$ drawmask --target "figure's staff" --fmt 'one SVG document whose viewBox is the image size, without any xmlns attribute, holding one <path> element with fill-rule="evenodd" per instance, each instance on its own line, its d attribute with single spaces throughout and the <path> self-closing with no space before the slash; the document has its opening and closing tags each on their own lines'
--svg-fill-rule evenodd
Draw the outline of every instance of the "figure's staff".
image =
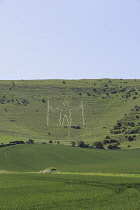
<svg viewBox="0 0 140 210">
<path fill-rule="evenodd" d="M 49 107 L 49 102 L 48 100 L 47 112 L 47 127 L 49 124 L 49 109 L 50 105 Z"/>
<path fill-rule="evenodd" d="M 81 100 L 81 105 L 82 113 L 83 125 L 84 127 L 84 117 L 83 104 Z"/>
</svg>

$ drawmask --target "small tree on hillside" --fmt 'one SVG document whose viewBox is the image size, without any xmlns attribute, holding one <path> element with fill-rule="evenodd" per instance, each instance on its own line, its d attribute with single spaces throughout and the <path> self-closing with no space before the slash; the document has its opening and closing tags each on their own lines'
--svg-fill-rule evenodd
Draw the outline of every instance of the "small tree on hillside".
<svg viewBox="0 0 140 210">
<path fill-rule="evenodd" d="M 101 141 L 97 141 L 93 143 L 93 146 L 98 149 L 104 149 L 103 144 Z"/>
<path fill-rule="evenodd" d="M 71 144 L 72 147 L 76 146 L 75 145 L 75 141 L 72 141 Z"/>
<path fill-rule="evenodd" d="M 78 141 L 78 147 L 80 147 L 85 148 L 86 146 L 85 142 L 84 141 L 80 141 L 79 143 Z"/>
<path fill-rule="evenodd" d="M 28 142 L 31 144 L 35 143 L 33 142 L 35 141 L 31 139 L 30 138 Z"/>
<path fill-rule="evenodd" d="M 49 142 L 50 144 L 54 142 L 52 141 L 51 139 Z"/>
</svg>

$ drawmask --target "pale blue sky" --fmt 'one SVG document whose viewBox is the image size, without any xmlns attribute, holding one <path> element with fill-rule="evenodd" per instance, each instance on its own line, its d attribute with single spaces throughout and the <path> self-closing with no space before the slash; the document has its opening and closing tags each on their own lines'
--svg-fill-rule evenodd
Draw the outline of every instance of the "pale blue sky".
<svg viewBox="0 0 140 210">
<path fill-rule="evenodd" d="M 112 78 L 140 78 L 140 0 L 39 0 L 0 0 L 0 80 L 7 79 L 13 80 L 18 79 L 75 79 Z"/>
</svg>

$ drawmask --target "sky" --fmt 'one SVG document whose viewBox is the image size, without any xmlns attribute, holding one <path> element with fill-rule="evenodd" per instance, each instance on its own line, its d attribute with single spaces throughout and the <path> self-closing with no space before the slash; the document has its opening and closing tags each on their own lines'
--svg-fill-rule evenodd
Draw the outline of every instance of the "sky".
<svg viewBox="0 0 140 210">
<path fill-rule="evenodd" d="M 22 1 L 16 0 L 0 0 L 0 80 L 43 79 L 90 79 L 105 78 L 140 79 L 140 0 L 26 0 Z"/>
</svg>

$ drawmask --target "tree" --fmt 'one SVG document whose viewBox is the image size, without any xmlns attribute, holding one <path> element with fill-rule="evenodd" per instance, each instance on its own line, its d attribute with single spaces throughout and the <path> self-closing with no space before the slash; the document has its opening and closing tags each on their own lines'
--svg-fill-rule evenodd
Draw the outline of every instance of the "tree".
<svg viewBox="0 0 140 210">
<path fill-rule="evenodd" d="M 42 99 L 42 102 L 45 103 L 46 103 L 45 99 Z"/>
<path fill-rule="evenodd" d="M 34 140 L 30 139 L 29 140 L 28 142 L 32 144 L 34 143 Z"/>
<path fill-rule="evenodd" d="M 101 141 L 97 141 L 93 143 L 93 146 L 98 149 L 104 149 L 103 144 Z"/>
<path fill-rule="evenodd" d="M 120 147 L 119 148 L 120 143 L 118 141 L 117 143 L 111 144 L 110 144 L 106 147 L 109 149 L 119 149 Z"/>
<path fill-rule="evenodd" d="M 112 139 L 111 138 L 110 143 L 116 143 L 118 141 L 114 139 Z"/>
<path fill-rule="evenodd" d="M 106 136 L 105 139 L 110 139 L 110 136 Z"/>
<path fill-rule="evenodd" d="M 75 141 L 72 141 L 71 144 L 72 147 L 76 146 L 75 145 Z"/>
<path fill-rule="evenodd" d="M 133 137 L 129 136 L 128 139 L 129 141 L 133 141 L 135 139 Z"/>
<path fill-rule="evenodd" d="M 117 124 L 118 127 L 120 128 L 122 125 L 122 123 L 118 121 Z"/>
<path fill-rule="evenodd" d="M 103 144 L 107 144 L 111 142 L 107 139 L 105 139 L 104 141 L 103 139 Z"/>
<path fill-rule="evenodd" d="M 79 143 L 78 141 L 78 147 L 80 147 L 85 148 L 86 146 L 85 142 L 84 141 L 80 141 Z"/>
</svg>

